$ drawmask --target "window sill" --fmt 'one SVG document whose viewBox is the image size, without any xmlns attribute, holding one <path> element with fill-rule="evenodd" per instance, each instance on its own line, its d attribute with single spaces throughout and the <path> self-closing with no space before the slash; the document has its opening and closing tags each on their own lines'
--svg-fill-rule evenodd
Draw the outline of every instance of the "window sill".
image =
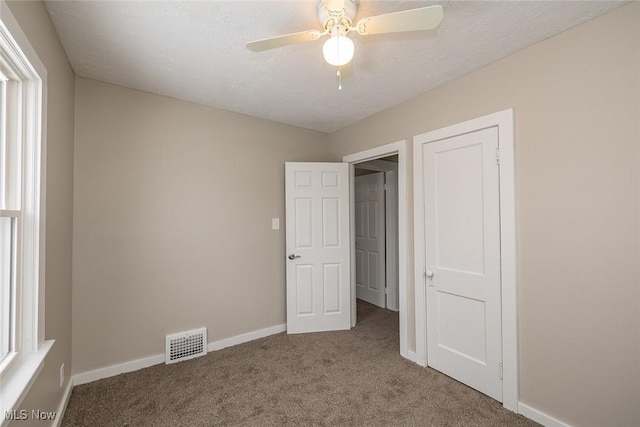
<svg viewBox="0 0 640 427">
<path fill-rule="evenodd" d="M 22 401 L 33 384 L 44 365 L 44 361 L 47 355 L 54 344 L 55 340 L 46 340 L 36 352 L 22 355 L 15 360 L 7 373 L 2 380 L 0 387 L 0 416 L 0 425 L 4 425 L 7 421 L 4 415 L 7 411 L 15 410 Z"/>
</svg>

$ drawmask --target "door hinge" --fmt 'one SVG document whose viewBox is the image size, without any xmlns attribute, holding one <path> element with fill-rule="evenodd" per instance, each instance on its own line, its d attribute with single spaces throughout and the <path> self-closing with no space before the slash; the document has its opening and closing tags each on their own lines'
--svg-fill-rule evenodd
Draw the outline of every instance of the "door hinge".
<svg viewBox="0 0 640 427">
<path fill-rule="evenodd" d="M 502 381 L 503 377 L 503 361 L 500 361 L 499 366 L 499 377 Z"/>
<path fill-rule="evenodd" d="M 389 288 L 385 287 L 385 292 L 384 292 L 386 296 L 388 293 L 388 289 Z"/>
<path fill-rule="evenodd" d="M 500 165 L 500 149 L 498 146 L 496 149 L 496 161 L 497 165 Z"/>
</svg>

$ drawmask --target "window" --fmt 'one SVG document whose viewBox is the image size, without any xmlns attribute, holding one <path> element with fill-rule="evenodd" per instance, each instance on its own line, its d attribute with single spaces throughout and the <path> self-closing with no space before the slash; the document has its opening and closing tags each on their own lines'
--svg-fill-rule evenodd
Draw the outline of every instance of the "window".
<svg viewBox="0 0 640 427">
<path fill-rule="evenodd" d="M 5 215 L 4 209 L 0 215 L 0 367 L 12 348 L 12 328 L 11 319 L 13 310 L 11 300 L 13 293 L 13 264 L 15 249 L 12 241 L 13 237 L 14 219 Z M 4 188 L 5 154 L 4 156 L 6 119 L 6 100 L 5 96 L 6 78 L 3 74 L 0 74 L 0 166 L 3 173 L 0 179 L 0 207 L 4 208 Z"/>
<path fill-rule="evenodd" d="M 41 203 L 41 160 L 44 153 L 43 118 L 43 91 L 46 87 L 46 71 L 5 3 L 0 2 L 0 13 L 0 411 L 0 415 L 16 407 L 42 367 L 44 359 L 54 341 L 44 341 L 44 285 L 42 270 L 45 249 L 41 243 L 41 223 L 44 219 Z"/>
<path fill-rule="evenodd" d="M 15 335 L 14 330 L 15 322 L 14 320 L 15 306 L 12 299 L 15 294 L 15 265 L 17 260 L 16 253 L 16 240 L 17 216 L 4 210 L 0 212 L 0 367 L 2 367 L 15 350 L 15 345 L 13 339 Z"/>
<path fill-rule="evenodd" d="M 15 311 L 12 301 L 15 292 L 14 279 L 16 246 L 14 242 L 16 223 L 16 218 L 4 215 L 0 216 L 0 367 L 10 354 L 14 347 L 13 340 L 13 325 L 12 318 Z"/>
<path fill-rule="evenodd" d="M 15 318 L 17 313 L 15 302 L 17 279 L 16 268 L 19 264 L 17 250 L 20 243 L 18 239 L 18 224 L 21 214 L 20 209 L 18 181 L 18 171 L 17 164 L 21 146 L 20 136 L 18 131 L 20 123 L 15 113 L 20 100 L 17 89 L 20 84 L 19 80 L 7 77 L 16 75 L 2 54 L 0 58 L 0 210 L 0 363 L 0 375 L 20 348 L 15 341 L 17 323 Z"/>
</svg>

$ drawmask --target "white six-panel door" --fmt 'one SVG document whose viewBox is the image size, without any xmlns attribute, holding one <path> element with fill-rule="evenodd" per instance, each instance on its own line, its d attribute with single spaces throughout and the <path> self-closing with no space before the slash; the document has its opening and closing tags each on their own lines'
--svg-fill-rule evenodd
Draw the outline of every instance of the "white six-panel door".
<svg viewBox="0 0 640 427">
<path fill-rule="evenodd" d="M 499 169 L 496 159 L 496 152 L 498 145 L 498 130 L 494 127 L 421 145 L 423 151 L 416 153 L 423 161 L 423 185 L 425 246 L 426 250 L 427 350 L 428 365 L 502 402 L 501 357 L 502 351 L 500 253 Z"/>
<path fill-rule="evenodd" d="M 385 180 L 383 171 L 355 177 L 355 199 L 356 279 L 356 296 L 360 299 L 386 309 L 386 261 L 385 254 L 386 250 L 385 235 L 385 197 L 384 190 Z"/>
<path fill-rule="evenodd" d="M 351 320 L 350 281 L 349 204 L 349 186 L 348 163 L 303 163 L 287 162 L 285 166 L 286 210 L 286 263 L 287 333 L 298 333 L 349 329 Z"/>
</svg>

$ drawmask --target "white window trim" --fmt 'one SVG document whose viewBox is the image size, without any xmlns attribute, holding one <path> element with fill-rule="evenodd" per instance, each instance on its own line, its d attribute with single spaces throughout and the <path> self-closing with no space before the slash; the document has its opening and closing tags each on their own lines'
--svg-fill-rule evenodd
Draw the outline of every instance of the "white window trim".
<svg viewBox="0 0 640 427">
<path fill-rule="evenodd" d="M 13 359 L 10 366 L 3 372 L 0 382 L 0 415 L 9 410 L 17 408 L 42 369 L 45 359 L 55 340 L 45 341 L 45 261 L 46 163 L 47 71 L 7 5 L 3 0 L 0 4 L 0 48 L 5 57 L 20 74 L 22 81 L 23 108 L 21 113 L 26 120 L 27 125 L 22 129 L 23 134 L 24 160 L 22 175 L 23 196 L 22 203 L 22 239 L 21 266 L 17 270 L 22 271 L 24 283 L 38 284 L 34 286 L 22 286 L 22 292 L 19 312 L 21 327 L 16 333 L 16 339 L 20 341 L 20 351 Z M 1 416 L 0 425 L 4 424 L 5 419 Z"/>
</svg>

